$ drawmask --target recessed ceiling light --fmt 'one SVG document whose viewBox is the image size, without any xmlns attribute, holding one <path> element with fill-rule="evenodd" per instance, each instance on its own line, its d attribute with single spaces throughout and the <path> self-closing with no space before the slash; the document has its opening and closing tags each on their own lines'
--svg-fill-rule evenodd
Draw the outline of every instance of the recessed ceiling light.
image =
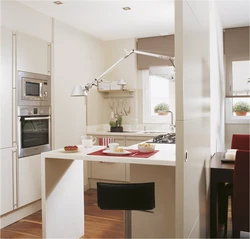
<svg viewBox="0 0 250 239">
<path fill-rule="evenodd" d="M 60 5 L 64 3 L 60 1 L 59 1 L 54 1 L 53 3 L 57 5 Z"/>
<path fill-rule="evenodd" d="M 123 10 L 126 11 L 131 10 L 131 8 L 129 7 L 123 7 Z"/>
</svg>

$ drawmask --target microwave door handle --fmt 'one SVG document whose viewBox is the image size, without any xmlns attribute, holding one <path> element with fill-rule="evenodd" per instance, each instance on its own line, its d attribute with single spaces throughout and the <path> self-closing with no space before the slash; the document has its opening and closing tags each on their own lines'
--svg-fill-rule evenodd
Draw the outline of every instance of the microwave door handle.
<svg viewBox="0 0 250 239">
<path fill-rule="evenodd" d="M 49 116 L 47 117 L 34 117 L 24 118 L 25 121 L 36 120 L 40 120 L 51 119 L 51 117 Z"/>
</svg>

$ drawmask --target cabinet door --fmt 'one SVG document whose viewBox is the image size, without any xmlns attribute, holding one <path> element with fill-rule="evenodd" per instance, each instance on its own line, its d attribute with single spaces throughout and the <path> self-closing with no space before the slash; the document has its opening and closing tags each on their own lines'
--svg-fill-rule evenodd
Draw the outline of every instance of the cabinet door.
<svg viewBox="0 0 250 239">
<path fill-rule="evenodd" d="M 1 66 L 0 70 L 1 74 L 0 81 L 0 93 L 1 97 L 0 104 L 0 130 L 1 134 L 0 139 L 0 148 L 7 148 L 12 147 L 12 129 L 13 125 L 12 116 L 12 31 L 8 29 L 1 27 L 1 52 L 0 50 L 1 58 Z"/>
<path fill-rule="evenodd" d="M 18 32 L 16 35 L 17 53 L 17 70 L 43 74 L 49 75 L 50 73 L 51 66 L 50 57 L 50 43 L 47 42 L 38 38 Z"/>
<path fill-rule="evenodd" d="M 41 197 L 41 158 L 40 154 L 32 156 L 28 157 L 20 158 L 18 160 L 18 207 L 20 207 L 27 204 L 40 199 Z"/>
<path fill-rule="evenodd" d="M 15 149 L 13 148 L 7 148 L 9 149 L 4 149 L 0 150 L 0 173 L 1 171 L 0 179 L 1 177 L 0 186 L 1 197 L 0 210 L 0 215 L 2 215 L 14 209 L 14 184 L 16 183 L 14 179 L 15 179 L 14 175 L 13 175 L 15 171 L 13 167 L 14 166 L 15 154 Z"/>
<path fill-rule="evenodd" d="M 100 161 L 101 162 L 91 162 L 91 178 L 97 179 L 101 179 L 119 181 L 125 181 L 126 179 L 126 165 L 123 163 L 116 163 L 112 162 L 112 156 L 109 163 Z M 120 136 L 120 137 L 115 136 L 115 137 L 108 135 L 98 135 L 97 137 L 96 135 L 98 145 L 99 139 L 112 138 L 114 139 L 114 142 L 119 143 L 120 146 L 125 146 L 125 137 Z M 106 142 L 105 140 L 101 140 L 101 142 Z"/>
<path fill-rule="evenodd" d="M 126 137 L 126 146 L 130 146 L 136 144 L 138 144 L 145 141 L 152 139 L 152 136 L 147 136 L 149 137 Z"/>
<path fill-rule="evenodd" d="M 125 138 L 124 137 L 122 138 L 114 138 L 114 142 L 117 143 L 119 143 L 119 146 L 125 146 Z"/>
</svg>

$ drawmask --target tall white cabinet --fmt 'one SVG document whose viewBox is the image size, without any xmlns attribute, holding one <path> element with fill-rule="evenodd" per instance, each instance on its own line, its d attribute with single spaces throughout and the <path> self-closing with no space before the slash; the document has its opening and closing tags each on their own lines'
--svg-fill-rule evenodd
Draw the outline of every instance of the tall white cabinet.
<svg viewBox="0 0 250 239">
<path fill-rule="evenodd" d="M 51 71 L 50 55 L 51 55 L 50 43 L 33 36 L 1 27 L 1 65 L 0 92 L 1 96 L 0 105 L 0 171 L 0 217 L 1 227 L 20 219 L 28 214 L 33 213 L 37 208 L 29 209 L 25 212 L 23 212 L 25 206 L 29 205 L 41 198 L 41 162 L 40 155 L 35 155 L 27 157 L 18 158 L 17 151 L 17 114 L 16 116 L 17 108 L 16 95 L 18 90 L 18 86 L 16 82 L 17 74 L 19 70 L 41 74 L 50 75 Z M 11 216 L 16 213 L 17 216 Z"/>
<path fill-rule="evenodd" d="M 13 50 L 12 43 L 12 31 L 5 28 L 1 28 L 1 61 L 0 96 L 1 94 L 0 109 L 0 164 L 1 180 L 0 184 L 1 200 L 0 215 L 4 214 L 12 210 L 16 207 L 16 164 L 17 160 L 16 155 L 16 142 L 14 128 L 13 128 L 15 113 L 15 89 L 13 89 L 13 82 L 12 59 Z"/>
<path fill-rule="evenodd" d="M 50 75 L 51 73 L 51 59 L 50 55 L 51 49 L 51 45 L 50 43 L 36 37 L 32 36 L 19 32 L 16 33 L 17 53 L 17 69 L 19 70 L 36 73 L 41 74 Z"/>
</svg>

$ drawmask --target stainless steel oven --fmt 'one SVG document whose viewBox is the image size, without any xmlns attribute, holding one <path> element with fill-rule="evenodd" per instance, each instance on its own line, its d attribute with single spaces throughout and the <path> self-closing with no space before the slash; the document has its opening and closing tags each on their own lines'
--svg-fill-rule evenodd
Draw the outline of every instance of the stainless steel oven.
<svg viewBox="0 0 250 239">
<path fill-rule="evenodd" d="M 18 106 L 36 105 L 39 106 L 50 106 L 51 104 L 51 78 L 49 75 L 45 75 L 27 72 L 22 71 L 18 71 L 18 92 L 17 90 L 18 96 Z"/>
<path fill-rule="evenodd" d="M 51 111 L 50 107 L 44 106 L 19 106 L 18 109 L 18 156 L 19 158 L 42 153 L 42 152 L 51 150 Z"/>
</svg>

